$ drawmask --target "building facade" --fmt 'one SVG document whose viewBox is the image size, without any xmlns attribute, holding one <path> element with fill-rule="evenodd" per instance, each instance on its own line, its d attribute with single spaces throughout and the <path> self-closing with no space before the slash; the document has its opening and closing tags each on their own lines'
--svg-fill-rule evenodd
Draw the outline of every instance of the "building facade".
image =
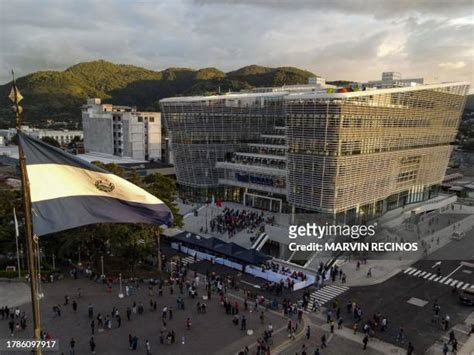
<svg viewBox="0 0 474 355">
<path fill-rule="evenodd" d="M 54 130 L 34 128 L 27 126 L 22 126 L 22 131 L 27 134 L 37 139 L 41 139 L 45 137 L 53 138 L 61 145 L 66 145 L 72 142 L 76 138 L 83 139 L 83 131 L 77 130 Z M 8 129 L 0 130 L 0 136 L 3 137 L 5 143 L 12 141 L 10 140 L 17 134 L 16 128 L 10 128 Z"/>
<path fill-rule="evenodd" d="M 325 88 L 297 91 L 292 90 L 218 96 L 163 99 L 160 103 L 170 133 L 181 196 L 194 200 L 209 200 L 211 194 L 226 200 L 234 200 L 254 207 L 280 212 L 317 212 L 342 222 L 366 221 L 398 207 L 432 198 L 436 195 L 447 166 L 469 85 L 465 83 L 454 83 L 426 85 L 419 84 L 353 91 L 343 88 Z"/>
<path fill-rule="evenodd" d="M 100 99 L 95 98 L 87 100 L 87 104 L 82 106 L 82 121 L 84 133 L 84 148 L 86 152 L 95 152 L 130 158 L 143 161 L 154 160 L 161 160 L 162 154 L 162 145 L 161 114 L 158 112 L 139 112 L 135 108 L 126 106 L 118 106 L 110 104 L 102 104 Z"/>
</svg>

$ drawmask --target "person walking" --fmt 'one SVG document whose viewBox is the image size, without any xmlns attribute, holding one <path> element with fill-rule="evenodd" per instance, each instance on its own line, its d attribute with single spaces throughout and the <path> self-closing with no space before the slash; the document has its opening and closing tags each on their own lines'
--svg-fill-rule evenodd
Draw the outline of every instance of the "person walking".
<svg viewBox="0 0 474 355">
<path fill-rule="evenodd" d="M 93 336 L 95 333 L 95 321 L 93 318 L 90 323 L 91 333 Z"/>
<path fill-rule="evenodd" d="M 399 329 L 399 331 L 397 337 L 397 342 L 402 342 L 403 344 L 405 336 L 404 335 L 404 328 L 401 326 Z"/>
<path fill-rule="evenodd" d="M 342 329 L 343 319 L 344 318 L 340 317 L 338 319 L 337 325 L 338 323 L 338 329 Z"/>
<path fill-rule="evenodd" d="M 321 349 L 323 349 L 327 347 L 326 340 L 326 336 L 324 333 L 321 338 Z"/>
<path fill-rule="evenodd" d="M 454 339 L 453 343 L 452 341 L 452 350 L 453 354 L 456 354 L 458 350 L 458 343 L 457 339 Z"/>
<path fill-rule="evenodd" d="M 76 312 L 77 310 L 77 302 L 74 300 L 73 299 L 72 305 L 73 311 Z"/>
<path fill-rule="evenodd" d="M 450 316 L 448 315 L 446 315 L 444 321 L 444 329 L 446 332 L 449 328 Z"/>
<path fill-rule="evenodd" d="M 151 346 L 148 340 L 148 338 L 145 343 L 146 351 L 146 355 L 151 355 Z"/>
<path fill-rule="evenodd" d="M 132 312 L 130 308 L 131 307 L 127 307 L 126 312 L 127 319 L 129 322 L 131 318 L 131 314 Z"/>
<path fill-rule="evenodd" d="M 75 355 L 75 342 L 74 338 L 71 338 L 70 343 L 70 355 Z"/>
<path fill-rule="evenodd" d="M 449 348 L 447 343 L 444 343 L 443 348 L 443 355 L 447 355 L 449 351 Z"/>
<path fill-rule="evenodd" d="M 364 337 L 362 343 L 363 341 L 363 350 L 366 350 L 367 348 L 367 344 L 369 340 L 369 338 L 367 334 Z"/>
<path fill-rule="evenodd" d="M 119 315 L 117 315 L 116 319 L 118 324 L 118 328 L 122 327 L 121 326 L 121 316 Z"/>
<path fill-rule="evenodd" d="M 14 328 L 15 324 L 13 320 L 11 319 L 8 324 L 9 324 L 9 328 L 10 330 L 11 336 L 14 336 Z"/>
<path fill-rule="evenodd" d="M 135 334 L 135 336 L 133 336 L 132 341 L 132 350 L 136 350 L 138 346 L 138 338 Z"/>
<path fill-rule="evenodd" d="M 306 331 L 306 339 L 309 339 L 310 337 L 310 330 L 311 332 L 310 327 L 308 324 Z"/>
<path fill-rule="evenodd" d="M 414 347 L 410 341 L 408 344 L 407 351 L 407 355 L 413 355 L 414 353 Z"/>
<path fill-rule="evenodd" d="M 245 316 L 243 314 L 241 321 L 241 330 L 244 330 L 244 332 L 247 328 L 247 321 Z"/>
<path fill-rule="evenodd" d="M 96 344 L 94 340 L 94 337 L 91 337 L 89 343 L 90 349 L 93 354 L 95 354 Z"/>
<path fill-rule="evenodd" d="M 89 302 L 88 309 L 88 314 L 89 318 L 93 318 L 93 305 L 90 303 Z"/>
</svg>

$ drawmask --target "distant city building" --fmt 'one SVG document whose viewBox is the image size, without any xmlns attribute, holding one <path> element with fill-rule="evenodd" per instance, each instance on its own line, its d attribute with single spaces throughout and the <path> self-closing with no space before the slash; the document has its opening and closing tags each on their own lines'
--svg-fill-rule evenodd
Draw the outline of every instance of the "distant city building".
<svg viewBox="0 0 474 355">
<path fill-rule="evenodd" d="M 347 223 L 363 222 L 379 216 L 390 210 L 436 197 L 446 170 L 469 85 L 465 82 L 422 85 L 423 79 L 405 79 L 417 85 L 404 82 L 397 73 L 384 73 L 382 88 L 352 87 L 337 88 L 320 85 L 309 90 L 306 85 L 301 91 L 278 89 L 261 92 L 206 96 L 168 98 L 160 101 L 161 110 L 170 135 L 180 196 L 191 201 L 209 201 L 212 197 L 239 202 L 252 207 L 279 212 L 317 212 L 327 219 Z"/>
<path fill-rule="evenodd" d="M 82 106 L 82 122 L 84 133 L 84 148 L 86 153 L 91 152 L 95 152 L 124 157 L 128 157 L 140 161 L 157 160 L 161 160 L 162 156 L 162 143 L 161 114 L 158 112 L 138 112 L 135 107 L 123 106 L 118 106 L 110 104 L 102 104 L 100 98 L 87 99 L 87 104 Z"/>
<path fill-rule="evenodd" d="M 402 79 L 402 75 L 397 72 L 382 72 L 382 80 L 369 81 L 366 86 L 377 88 L 389 88 L 400 87 L 413 86 L 417 85 L 424 84 L 424 79 L 420 78 Z"/>
<path fill-rule="evenodd" d="M 55 130 L 34 128 L 27 126 L 22 126 L 22 131 L 27 134 L 35 138 L 40 139 L 47 137 L 55 139 L 60 145 L 66 145 L 70 143 L 77 137 L 80 139 L 83 139 L 83 132 L 79 130 Z M 5 142 L 10 142 L 16 134 L 16 128 L 11 128 L 7 129 L 0 130 L 0 136 L 4 137 Z"/>
</svg>

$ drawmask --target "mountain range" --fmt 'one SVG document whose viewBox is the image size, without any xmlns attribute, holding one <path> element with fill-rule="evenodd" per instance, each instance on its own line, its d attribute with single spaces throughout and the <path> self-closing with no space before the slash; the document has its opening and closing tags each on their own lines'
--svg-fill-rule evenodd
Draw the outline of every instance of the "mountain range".
<svg viewBox="0 0 474 355">
<path fill-rule="evenodd" d="M 142 110 L 159 110 L 158 100 L 166 97 L 194 95 L 202 95 L 267 86 L 275 86 L 306 83 L 309 77 L 316 74 L 293 67 L 272 68 L 255 65 L 251 65 L 226 73 L 213 67 L 196 70 L 185 68 L 170 68 L 160 71 L 155 71 L 131 65 L 116 64 L 102 60 L 75 64 L 63 71 L 38 71 L 17 79 L 17 85 L 24 98 L 21 103 L 24 109 L 24 122 L 36 127 L 54 126 L 61 122 L 65 122 L 67 128 L 77 127 L 81 117 L 80 107 L 88 97 L 97 97 L 109 103 L 134 106 Z M 0 86 L 0 127 L 13 126 L 14 122 L 10 102 L 7 97 L 11 89 L 11 83 Z"/>
</svg>

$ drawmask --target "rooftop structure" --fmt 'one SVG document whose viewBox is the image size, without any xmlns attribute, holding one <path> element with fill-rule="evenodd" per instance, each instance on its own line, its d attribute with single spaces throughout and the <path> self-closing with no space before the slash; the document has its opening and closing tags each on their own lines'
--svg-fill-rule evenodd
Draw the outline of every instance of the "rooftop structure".
<svg viewBox="0 0 474 355">
<path fill-rule="evenodd" d="M 383 72 L 381 80 L 369 81 L 367 84 L 369 87 L 382 88 L 402 87 L 407 86 L 414 86 L 419 85 L 424 83 L 424 78 L 414 78 L 402 79 L 402 75 L 397 72 Z"/>
</svg>

